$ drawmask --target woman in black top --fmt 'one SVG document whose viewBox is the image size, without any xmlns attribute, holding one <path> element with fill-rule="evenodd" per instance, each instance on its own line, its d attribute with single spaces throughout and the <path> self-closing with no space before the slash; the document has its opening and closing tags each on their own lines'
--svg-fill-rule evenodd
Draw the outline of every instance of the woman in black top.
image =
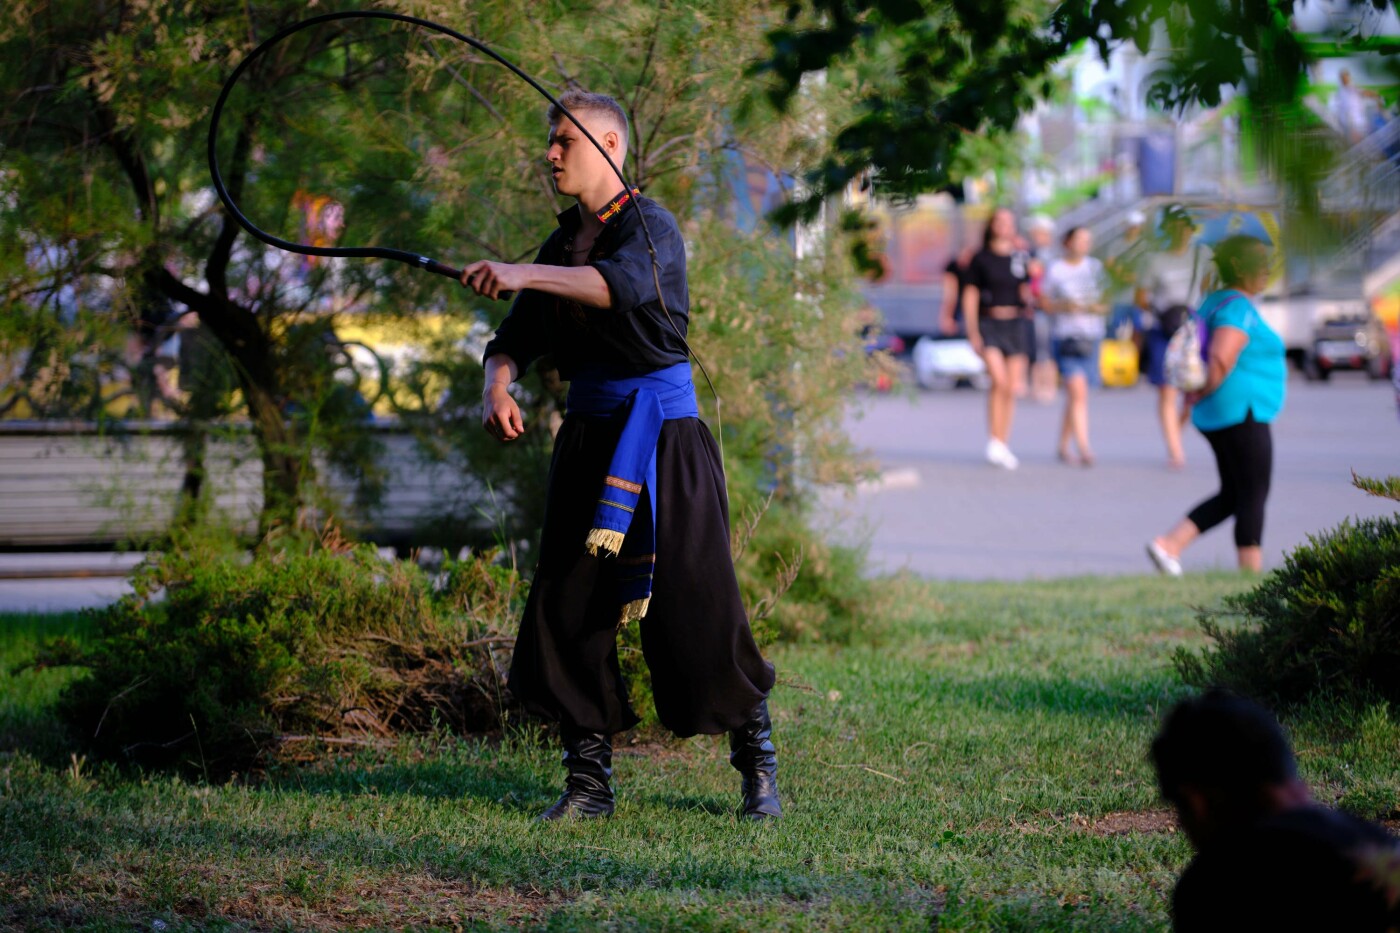
<svg viewBox="0 0 1400 933">
<path fill-rule="evenodd" d="M 1015 215 L 1003 207 L 995 211 L 988 222 L 982 250 L 975 255 L 969 265 L 963 293 L 964 320 L 969 340 L 985 362 L 991 383 L 988 395 L 988 426 L 987 461 L 1007 469 L 1015 469 L 1020 463 L 1008 446 L 1017 386 L 1024 383 L 1028 358 L 1027 335 L 1022 318 L 1029 301 L 1028 255 L 1017 248 Z"/>
</svg>

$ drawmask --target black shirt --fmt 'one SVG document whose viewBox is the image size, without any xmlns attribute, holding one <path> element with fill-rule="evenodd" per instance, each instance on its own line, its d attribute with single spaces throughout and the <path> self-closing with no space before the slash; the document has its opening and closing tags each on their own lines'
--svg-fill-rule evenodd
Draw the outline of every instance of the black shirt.
<svg viewBox="0 0 1400 933">
<path fill-rule="evenodd" d="M 588 262 L 604 278 L 612 299 L 612 308 L 595 308 L 539 291 L 522 289 L 484 352 L 484 359 L 501 352 L 513 357 L 522 375 L 533 360 L 550 353 L 563 379 L 568 380 L 581 369 L 598 367 L 621 376 L 652 372 L 689 359 L 681 336 L 687 333 L 689 304 L 684 243 L 673 215 L 654 201 L 635 194 L 654 240 L 662 295 L 674 326 L 667 319 L 657 295 L 651 260 L 636 207 L 622 193 L 598 215 L 605 225 L 589 251 Z M 558 214 L 558 228 L 546 240 L 534 262 L 565 266 L 565 252 L 580 224 L 579 205 Z"/>
<path fill-rule="evenodd" d="M 982 249 L 970 261 L 966 274 L 966 284 L 976 286 L 980 292 L 979 310 L 984 311 L 989 307 L 1004 306 L 1021 307 L 1023 303 L 1020 286 L 1029 281 L 1028 263 L 1030 259 L 1024 251 L 1016 251 L 1007 255 L 1000 255 L 988 249 Z"/>
<path fill-rule="evenodd" d="M 944 269 L 945 273 L 952 275 L 957 282 L 957 286 L 959 294 L 967 283 L 967 269 L 959 262 L 957 257 L 955 256 L 948 261 Z"/>
<path fill-rule="evenodd" d="M 953 303 L 953 320 L 957 323 L 961 324 L 963 317 L 963 310 L 961 297 L 967 284 L 967 268 L 958 261 L 956 254 L 947 264 L 944 269 L 945 273 L 953 276 L 956 282 L 956 293 L 958 300 Z"/>
<path fill-rule="evenodd" d="M 1320 806 L 1307 806 L 1270 817 L 1203 850 L 1184 871 L 1173 896 L 1173 920 L 1176 931 L 1346 931 L 1356 933 L 1393 929 L 1400 925 L 1400 842 L 1378 826 Z"/>
</svg>

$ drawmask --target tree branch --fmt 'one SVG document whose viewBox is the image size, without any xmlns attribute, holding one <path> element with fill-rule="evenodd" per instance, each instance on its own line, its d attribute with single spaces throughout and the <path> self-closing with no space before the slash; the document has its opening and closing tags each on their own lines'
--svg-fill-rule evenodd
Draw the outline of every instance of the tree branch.
<svg viewBox="0 0 1400 933">
<path fill-rule="evenodd" d="M 432 43 L 425 43 L 425 47 L 433 58 L 445 69 L 455 82 L 467 89 L 487 110 L 497 121 L 504 123 L 506 119 L 477 88 L 472 84 L 455 68 L 445 60 Z"/>
<path fill-rule="evenodd" d="M 221 228 L 206 263 L 205 276 L 212 292 L 224 298 L 228 295 L 227 272 L 233 246 L 240 229 L 239 224 L 230 212 L 225 209 Z M 231 198 L 236 203 L 241 197 L 251 146 L 251 118 L 245 117 L 240 126 L 225 179 L 225 186 Z"/>
<path fill-rule="evenodd" d="M 162 265 L 151 272 L 150 282 L 163 293 L 172 299 L 184 304 L 199 314 L 202 321 L 219 308 L 219 301 L 213 296 L 199 291 L 187 285 Z"/>
<path fill-rule="evenodd" d="M 141 218 L 156 232 L 159 228 L 160 218 L 159 205 L 145 160 L 134 144 L 129 132 L 117 126 L 115 118 L 109 109 L 94 100 L 94 111 L 101 130 L 101 138 L 105 141 L 130 181 L 141 213 Z"/>
</svg>

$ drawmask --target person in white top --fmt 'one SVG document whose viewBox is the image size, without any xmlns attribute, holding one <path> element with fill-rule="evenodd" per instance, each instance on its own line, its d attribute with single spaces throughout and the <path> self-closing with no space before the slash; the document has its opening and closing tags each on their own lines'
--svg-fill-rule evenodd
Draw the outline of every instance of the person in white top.
<svg viewBox="0 0 1400 933">
<path fill-rule="evenodd" d="M 1340 130 L 1350 144 L 1356 145 L 1370 133 L 1370 101 L 1379 101 L 1379 96 L 1373 91 L 1359 88 L 1353 83 L 1349 70 L 1343 69 L 1339 75 L 1339 86 L 1332 100 L 1334 114 Z"/>
<path fill-rule="evenodd" d="M 1149 382 L 1158 388 L 1158 415 L 1167 450 L 1169 467 L 1177 470 L 1185 466 L 1179 392 L 1167 381 L 1164 364 L 1167 345 L 1176 329 L 1189 318 L 1200 298 L 1196 257 L 1191 242 L 1195 224 L 1189 213 L 1181 205 L 1170 205 L 1163 210 L 1162 228 L 1168 238 L 1168 249 L 1147 256 L 1136 290 L 1136 304 L 1144 312 L 1146 372 Z"/>
<path fill-rule="evenodd" d="M 1106 331 L 1107 299 L 1107 279 L 1102 262 L 1089 255 L 1092 245 L 1092 234 L 1086 227 L 1070 228 L 1064 238 L 1064 256 L 1050 264 L 1042 283 L 1042 305 L 1051 317 L 1051 335 L 1055 360 L 1066 389 L 1066 401 L 1058 445 L 1058 455 L 1062 462 L 1093 466 L 1094 458 L 1089 442 L 1088 413 L 1089 388 L 1098 382 L 1099 350 Z M 1071 456 L 1071 441 L 1078 447 L 1078 459 Z"/>
</svg>

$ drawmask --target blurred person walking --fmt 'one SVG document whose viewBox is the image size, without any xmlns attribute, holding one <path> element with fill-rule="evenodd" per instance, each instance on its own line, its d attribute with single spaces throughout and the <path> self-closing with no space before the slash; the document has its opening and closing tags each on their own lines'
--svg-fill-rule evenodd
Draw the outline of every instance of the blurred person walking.
<svg viewBox="0 0 1400 933">
<path fill-rule="evenodd" d="M 1145 259 L 1136 294 L 1136 303 L 1143 313 L 1143 325 L 1146 330 L 1145 348 L 1146 368 L 1149 382 L 1158 388 L 1158 416 L 1166 446 L 1169 466 L 1176 470 L 1185 466 L 1181 435 L 1180 397 L 1177 389 L 1167 381 L 1164 364 L 1167 344 L 1177 329 L 1190 318 L 1197 291 L 1196 261 L 1191 241 L 1196 224 L 1182 205 L 1173 204 L 1164 209 L 1161 225 L 1168 242 L 1165 250 L 1149 254 Z"/>
<path fill-rule="evenodd" d="M 985 362 L 990 382 L 988 393 L 988 435 L 986 458 L 990 463 L 1012 471 L 1019 466 L 1019 460 L 1008 447 L 1017 391 L 1024 383 L 1028 350 L 1024 312 L 1029 303 L 1029 257 L 1017 244 L 1016 218 L 1009 209 L 998 208 L 987 223 L 982 249 L 972 258 L 963 292 L 964 321 L 969 341 Z"/>
<path fill-rule="evenodd" d="M 1216 245 L 1214 259 L 1222 287 L 1205 298 L 1199 313 L 1207 328 L 1207 382 L 1200 391 L 1186 394 L 1193 424 L 1203 433 L 1216 458 L 1222 488 L 1213 496 L 1197 505 L 1167 533 L 1147 543 L 1147 554 L 1162 574 L 1181 576 L 1180 554 L 1194 539 L 1233 515 L 1235 519 L 1234 535 L 1240 569 L 1255 572 L 1262 570 L 1261 540 L 1272 469 L 1273 452 L 1270 425 L 1284 405 L 1287 373 L 1284 341 L 1263 319 L 1252 301 L 1267 284 L 1270 271 L 1270 249 L 1261 241 L 1251 236 L 1233 236 Z"/>
<path fill-rule="evenodd" d="M 1128 212 L 1120 250 L 1110 256 L 1105 253 L 1104 264 L 1111 288 L 1111 304 L 1108 332 L 1117 336 L 1121 331 L 1128 331 L 1141 350 L 1144 336 L 1143 316 L 1136 300 L 1136 290 L 1147 254 L 1153 249 L 1153 239 L 1145 232 L 1146 216 L 1141 210 L 1134 209 Z"/>
<path fill-rule="evenodd" d="M 963 291 L 967 282 L 968 268 L 976 251 L 975 247 L 968 246 L 963 248 L 949 260 L 944 269 L 942 287 L 942 299 L 939 324 L 941 334 L 945 336 L 959 336 L 963 331 L 961 305 Z"/>
<path fill-rule="evenodd" d="M 1380 96 L 1372 90 L 1357 88 L 1348 69 L 1342 69 L 1339 75 L 1339 85 L 1333 97 L 1332 108 L 1339 129 L 1349 144 L 1356 145 L 1372 132 L 1371 105 L 1380 103 Z"/>
<path fill-rule="evenodd" d="M 1397 327 L 1392 333 L 1391 373 L 1397 407 L 1397 413 L 1400 414 L 1400 323 L 1397 323 Z"/>
<path fill-rule="evenodd" d="M 1058 245 L 1055 240 L 1055 221 L 1043 214 L 1035 214 L 1028 218 L 1030 291 L 1032 308 L 1028 334 L 1029 391 L 1033 400 L 1047 404 L 1053 401 L 1057 391 L 1056 364 L 1053 348 L 1050 317 L 1044 306 L 1043 282 L 1048 268 L 1059 256 Z"/>
<path fill-rule="evenodd" d="M 1086 227 L 1075 227 L 1067 231 L 1063 240 L 1064 256 L 1051 264 L 1042 282 L 1042 306 L 1049 315 L 1054 360 L 1066 389 L 1066 401 L 1057 450 L 1061 462 L 1092 466 L 1095 460 L 1089 442 L 1088 415 L 1089 388 L 1098 382 L 1100 347 L 1105 335 L 1107 277 L 1102 263 L 1089 254 L 1092 247 L 1092 234 Z M 1071 440 L 1078 449 L 1077 460 L 1070 453 Z"/>
</svg>

